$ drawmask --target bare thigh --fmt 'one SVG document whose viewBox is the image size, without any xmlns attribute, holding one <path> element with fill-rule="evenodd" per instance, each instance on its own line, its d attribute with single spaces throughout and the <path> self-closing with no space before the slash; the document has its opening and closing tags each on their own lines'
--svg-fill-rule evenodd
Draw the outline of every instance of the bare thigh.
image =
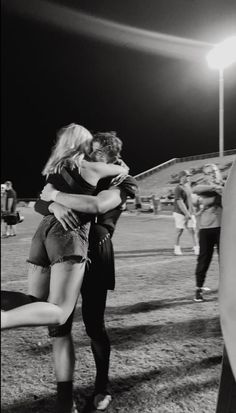
<svg viewBox="0 0 236 413">
<path fill-rule="evenodd" d="M 50 281 L 50 269 L 48 266 L 47 268 L 39 266 L 33 264 L 29 264 L 28 281 L 28 294 L 32 295 L 37 298 L 42 300 L 46 300 L 48 298 Z"/>
<path fill-rule="evenodd" d="M 51 268 L 50 289 L 49 293 L 48 302 L 55 304 L 63 308 L 69 317 L 75 305 L 79 295 L 83 279 L 85 268 L 85 262 L 81 263 L 72 263 L 68 261 L 60 263 L 54 264 Z"/>
</svg>

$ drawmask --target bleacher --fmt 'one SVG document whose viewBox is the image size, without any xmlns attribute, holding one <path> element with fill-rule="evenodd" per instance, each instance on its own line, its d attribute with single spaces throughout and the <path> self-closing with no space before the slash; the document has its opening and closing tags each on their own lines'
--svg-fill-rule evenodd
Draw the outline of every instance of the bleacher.
<svg viewBox="0 0 236 413">
<path fill-rule="evenodd" d="M 164 196 L 175 187 L 178 180 L 178 175 L 180 171 L 187 169 L 191 171 L 193 181 L 200 182 L 202 178 L 202 166 L 208 163 L 214 163 L 219 166 L 224 180 L 227 176 L 233 161 L 236 157 L 236 149 L 224 152 L 223 164 L 220 164 L 218 153 L 208 154 L 182 158 L 175 158 L 162 164 L 141 173 L 135 176 L 140 189 L 141 198 L 145 198 L 154 194 L 159 197 Z"/>
</svg>

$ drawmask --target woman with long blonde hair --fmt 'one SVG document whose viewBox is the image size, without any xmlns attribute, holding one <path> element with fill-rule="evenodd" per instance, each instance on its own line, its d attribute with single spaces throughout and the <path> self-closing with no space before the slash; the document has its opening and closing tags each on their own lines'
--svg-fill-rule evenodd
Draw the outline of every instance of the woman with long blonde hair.
<svg viewBox="0 0 236 413">
<path fill-rule="evenodd" d="M 76 219 L 78 226 L 76 230 L 65 230 L 53 215 L 48 215 L 43 218 L 33 237 L 28 261 L 30 264 L 28 286 L 28 291 L 31 303 L 6 311 L 1 312 L 1 329 L 5 329 L 26 326 L 63 325 L 70 315 L 76 303 L 82 283 L 87 259 L 88 237 L 91 215 L 76 212 Z M 55 188 L 53 197 L 55 201 L 58 192 L 93 195 L 98 181 L 107 176 L 114 176 L 127 173 L 127 170 L 119 165 L 109 164 L 102 162 L 89 162 L 89 153 L 91 149 L 92 136 L 88 130 L 82 126 L 75 124 L 71 124 L 59 131 L 57 140 L 50 157 L 43 170 L 43 174 L 47 177 L 46 182 L 52 184 Z"/>
</svg>

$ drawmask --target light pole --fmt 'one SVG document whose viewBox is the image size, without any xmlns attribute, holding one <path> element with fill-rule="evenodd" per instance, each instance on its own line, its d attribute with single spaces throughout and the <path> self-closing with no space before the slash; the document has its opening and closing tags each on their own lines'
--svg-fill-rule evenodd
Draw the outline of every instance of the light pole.
<svg viewBox="0 0 236 413">
<path fill-rule="evenodd" d="M 218 69 L 219 73 L 219 152 L 220 162 L 222 165 L 224 153 L 224 69 L 236 61 L 236 36 L 232 37 L 215 46 L 208 54 L 206 58 L 208 63 L 209 67 L 214 69 Z"/>
</svg>

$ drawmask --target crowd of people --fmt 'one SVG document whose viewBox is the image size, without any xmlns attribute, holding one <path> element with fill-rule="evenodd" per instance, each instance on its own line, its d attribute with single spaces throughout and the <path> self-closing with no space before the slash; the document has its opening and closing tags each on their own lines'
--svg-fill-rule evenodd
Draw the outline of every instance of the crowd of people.
<svg viewBox="0 0 236 413">
<path fill-rule="evenodd" d="M 137 184 L 134 178 L 129 175 L 129 169 L 121 157 L 122 142 L 114 132 L 102 132 L 92 135 L 85 127 L 75 124 L 71 124 L 59 131 L 57 139 L 50 156 L 42 172 L 46 179 L 45 185 L 35 206 L 35 211 L 42 215 L 42 219 L 32 239 L 29 255 L 28 293 L 1 291 L 1 329 L 24 327 L 48 326 L 49 334 L 52 338 L 54 366 L 57 385 L 57 400 L 55 409 L 56 413 L 76 413 L 77 409 L 73 401 L 73 380 L 75 360 L 73 341 L 71 333 L 74 313 L 78 297 L 82 294 L 82 314 L 87 334 L 90 338 L 96 369 L 94 392 L 88 406 L 91 411 L 106 411 L 112 400 L 109 378 L 110 342 L 105 326 L 104 317 L 108 290 L 113 290 L 115 286 L 114 255 L 112 238 L 116 225 L 128 196 L 135 199 L 138 207 L 139 195 Z M 223 183 L 218 168 L 213 164 L 208 164 L 203 168 L 204 182 L 191 188 L 189 171 L 182 171 L 179 176 L 179 183 L 175 189 L 174 216 L 176 235 L 174 254 L 181 255 L 180 238 L 185 228 L 190 232 L 193 244 L 193 252 L 197 256 L 195 301 L 203 301 L 204 284 L 215 246 L 219 253 L 219 247 L 222 207 L 222 195 Z M 236 368 L 235 357 L 236 342 L 232 327 L 235 322 L 235 313 L 225 305 L 228 283 L 221 296 L 222 322 L 226 348 L 224 353 L 222 374 L 217 413 L 230 413 L 230 410 L 221 410 L 222 396 L 230 381 L 232 390 L 235 384 L 234 376 Z M 4 194 L 4 209 L 9 213 L 16 212 L 16 194 L 8 180 Z M 235 196 L 232 191 L 228 195 L 227 202 L 232 204 L 225 220 L 225 232 L 229 218 L 236 232 L 232 209 L 235 204 L 235 198 L 231 201 L 229 196 Z M 223 265 L 221 277 L 227 279 L 228 266 L 224 263 L 233 259 L 233 251 L 226 261 L 224 253 L 221 258 Z M 5 233 L 9 237 L 13 232 L 8 222 Z M 230 184 L 236 183 L 234 166 Z M 230 283 L 235 282 L 231 273 Z"/>
</svg>

